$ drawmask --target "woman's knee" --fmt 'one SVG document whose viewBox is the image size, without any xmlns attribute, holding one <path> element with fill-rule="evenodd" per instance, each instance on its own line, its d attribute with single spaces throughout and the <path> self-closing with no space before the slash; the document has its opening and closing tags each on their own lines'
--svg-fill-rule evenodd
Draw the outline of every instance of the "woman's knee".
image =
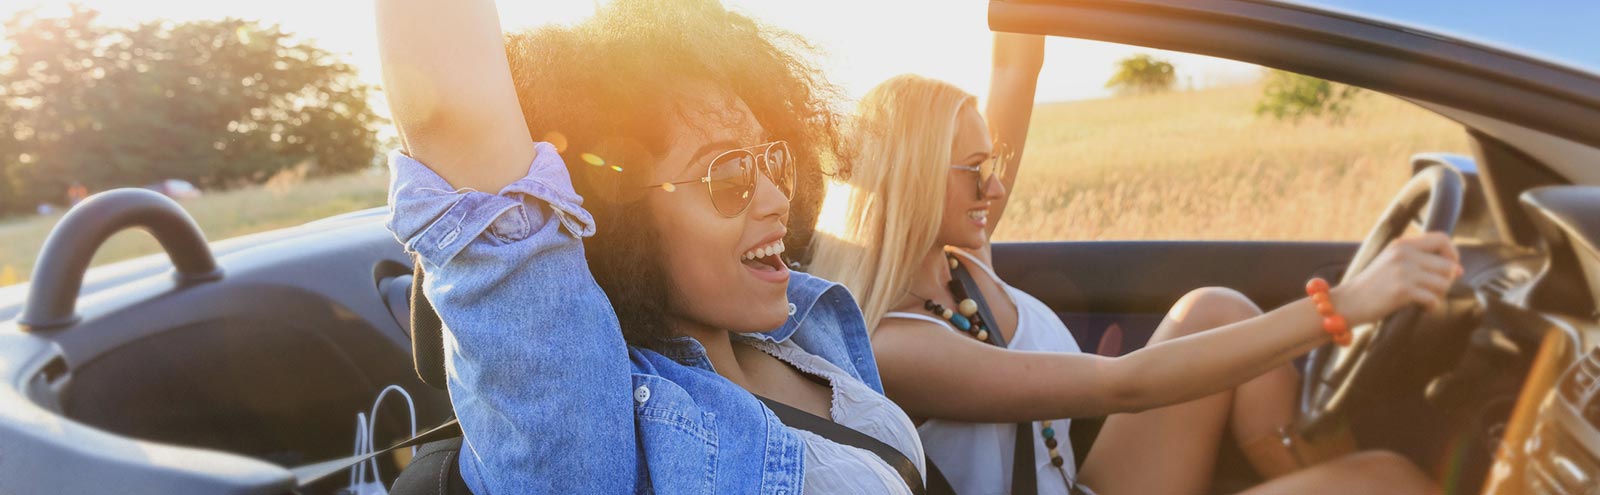
<svg viewBox="0 0 1600 495">
<path fill-rule="evenodd" d="M 1168 338 L 1176 338 L 1251 318 L 1262 314 L 1261 309 L 1245 295 L 1233 289 L 1222 287 L 1205 287 L 1190 291 L 1175 304 L 1167 316 L 1174 324 L 1168 326 L 1173 334 L 1162 336 Z"/>
<path fill-rule="evenodd" d="M 1367 489 L 1359 490 L 1369 493 L 1434 493 L 1438 489 L 1427 476 L 1405 457 L 1390 451 L 1364 451 L 1343 457 L 1333 462 L 1348 480 L 1366 485 Z"/>
<path fill-rule="evenodd" d="M 1404 457 L 1387 451 L 1363 451 L 1311 466 L 1284 477 L 1275 479 L 1248 491 L 1251 495 L 1270 494 L 1339 493 L 1384 494 L 1439 494 L 1439 488 L 1419 469 Z"/>
</svg>

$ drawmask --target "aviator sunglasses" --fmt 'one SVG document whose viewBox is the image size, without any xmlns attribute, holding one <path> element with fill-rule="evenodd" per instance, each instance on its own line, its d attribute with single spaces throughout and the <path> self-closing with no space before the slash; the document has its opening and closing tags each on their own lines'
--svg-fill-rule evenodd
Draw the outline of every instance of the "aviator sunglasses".
<svg viewBox="0 0 1600 495">
<path fill-rule="evenodd" d="M 787 199 L 792 199 L 795 177 L 793 159 L 786 141 L 778 141 L 726 151 L 718 155 L 709 163 L 706 175 L 699 178 L 648 186 L 652 189 L 657 188 L 673 193 L 678 185 L 701 183 L 706 184 L 712 203 L 720 214 L 730 217 L 738 216 L 751 204 L 757 181 L 757 171 L 767 176 Z"/>
<path fill-rule="evenodd" d="M 992 181 L 997 180 L 1004 175 L 1006 164 L 1012 156 L 1009 146 L 1002 143 L 994 146 L 994 151 L 990 156 L 976 165 L 950 165 L 952 169 L 978 173 L 978 178 L 976 192 L 977 198 L 981 200 L 986 196 L 986 192 Z"/>
</svg>

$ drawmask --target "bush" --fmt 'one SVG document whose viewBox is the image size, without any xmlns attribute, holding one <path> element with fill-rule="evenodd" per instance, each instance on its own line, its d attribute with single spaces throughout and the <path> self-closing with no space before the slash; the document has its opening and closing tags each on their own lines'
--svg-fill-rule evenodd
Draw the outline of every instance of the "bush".
<svg viewBox="0 0 1600 495">
<path fill-rule="evenodd" d="M 95 22 L 98 12 L 75 5 L 66 17 L 44 18 L 25 10 L 4 22 L 5 39 L 0 44 L 0 213 L 31 211 L 37 203 L 65 203 L 67 186 L 78 182 L 93 190 L 150 183 L 174 177 L 212 188 L 262 182 L 284 168 L 300 166 L 317 175 L 366 168 L 376 154 L 378 117 L 367 101 L 372 88 L 357 79 L 355 69 L 327 52 L 272 27 L 235 19 L 175 23 L 151 22 L 131 27 L 106 27 Z"/>
<path fill-rule="evenodd" d="M 1351 108 L 1351 101 L 1359 93 L 1359 88 L 1281 70 L 1268 70 L 1263 94 L 1255 109 L 1257 115 L 1270 114 L 1277 119 L 1297 122 L 1304 117 L 1328 117 L 1334 124 L 1342 123 Z"/>
<path fill-rule="evenodd" d="M 1176 79 L 1175 68 L 1171 63 L 1148 54 L 1139 54 L 1120 60 L 1117 64 L 1117 70 L 1104 86 L 1120 94 L 1145 94 L 1168 91 L 1174 87 Z"/>
</svg>

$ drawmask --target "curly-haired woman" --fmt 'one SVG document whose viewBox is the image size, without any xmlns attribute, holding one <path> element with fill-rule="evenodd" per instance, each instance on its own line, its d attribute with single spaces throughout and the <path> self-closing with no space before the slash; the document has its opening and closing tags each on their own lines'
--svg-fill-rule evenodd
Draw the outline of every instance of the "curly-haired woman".
<svg viewBox="0 0 1600 495">
<path fill-rule="evenodd" d="M 428 274 L 423 289 L 444 323 L 449 394 L 465 436 L 459 467 L 475 493 L 904 493 L 920 482 L 923 454 L 913 424 L 882 392 L 858 307 L 843 287 L 787 269 L 786 245 L 805 246 L 806 235 L 785 226 L 812 224 L 822 180 L 819 157 L 836 147 L 831 91 L 797 53 L 805 43 L 726 10 L 713 0 L 617 0 L 585 22 L 502 37 L 492 0 L 378 0 L 377 19 L 386 90 L 405 150 L 391 154 L 390 227 Z M 886 454 L 784 425 L 758 395 L 863 433 L 915 465 L 914 473 L 893 469 Z"/>
</svg>

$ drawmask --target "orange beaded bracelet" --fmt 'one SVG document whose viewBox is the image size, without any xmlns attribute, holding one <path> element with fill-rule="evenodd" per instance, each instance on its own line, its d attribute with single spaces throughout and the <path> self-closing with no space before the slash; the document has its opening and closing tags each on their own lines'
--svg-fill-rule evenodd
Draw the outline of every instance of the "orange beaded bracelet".
<svg viewBox="0 0 1600 495">
<path fill-rule="evenodd" d="M 1352 337 L 1345 319 L 1335 311 L 1331 301 L 1329 284 L 1323 278 L 1313 278 L 1307 283 L 1306 291 L 1314 304 L 1317 311 L 1322 317 L 1322 327 L 1332 338 L 1333 342 L 1341 346 L 1346 346 L 1350 344 Z"/>
</svg>

